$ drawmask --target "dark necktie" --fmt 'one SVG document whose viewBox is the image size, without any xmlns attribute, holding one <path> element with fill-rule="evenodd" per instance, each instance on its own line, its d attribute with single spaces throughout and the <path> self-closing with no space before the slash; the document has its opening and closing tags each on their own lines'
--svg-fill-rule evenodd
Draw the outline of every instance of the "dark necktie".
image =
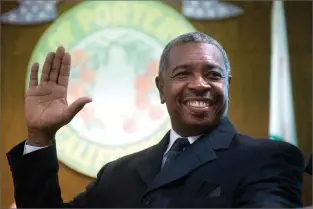
<svg viewBox="0 0 313 209">
<path fill-rule="evenodd" d="M 163 166 L 162 170 L 169 166 L 173 160 L 174 161 L 182 152 L 184 152 L 188 145 L 190 145 L 190 143 L 187 138 L 178 138 L 174 143 L 168 152 L 168 155 L 166 160 Z"/>
</svg>

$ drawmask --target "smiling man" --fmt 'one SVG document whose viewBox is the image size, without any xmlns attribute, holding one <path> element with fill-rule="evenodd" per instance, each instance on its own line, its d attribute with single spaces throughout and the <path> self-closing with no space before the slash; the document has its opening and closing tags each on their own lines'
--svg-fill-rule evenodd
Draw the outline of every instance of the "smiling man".
<svg viewBox="0 0 313 209">
<path fill-rule="evenodd" d="M 190 207 L 188 208 L 233 207 L 269 208 L 301 207 L 301 188 L 304 165 L 302 153 L 292 144 L 264 139 L 257 139 L 238 133 L 227 117 L 228 99 L 228 90 L 231 79 L 229 62 L 225 51 L 217 41 L 202 33 L 194 32 L 179 36 L 166 46 L 161 57 L 159 75 L 156 79 L 156 84 L 160 94 L 161 103 L 166 104 L 170 116 L 172 127 L 158 144 L 147 149 L 106 164 L 100 171 L 96 180 L 87 186 L 86 190 L 67 203 L 63 202 L 58 181 L 58 166 L 54 136 L 59 129 L 70 121 L 92 99 L 88 98 L 80 98 L 68 107 L 66 97 L 70 67 L 70 55 L 65 52 L 63 47 L 59 47 L 56 52 L 48 54 L 39 85 L 37 76 L 39 65 L 34 64 L 30 78 L 30 86 L 26 95 L 25 105 L 28 134 L 27 140 L 14 147 L 7 155 L 14 180 L 16 207 L 50 207 L 139 208 L 148 207 L 171 208 Z"/>
<path fill-rule="evenodd" d="M 226 54 L 220 45 L 214 40 L 203 34 L 195 33 L 188 36 L 182 36 L 168 44 L 165 49 L 160 64 L 160 71 L 159 75 L 156 79 L 156 83 L 159 90 L 162 103 L 166 103 L 168 111 L 170 115 L 173 129 L 181 134 L 181 136 L 189 136 L 203 134 L 211 129 L 207 127 L 212 127 L 218 124 L 220 119 L 226 116 L 228 95 L 228 85 L 231 79 L 230 74 L 229 63 Z"/>
</svg>

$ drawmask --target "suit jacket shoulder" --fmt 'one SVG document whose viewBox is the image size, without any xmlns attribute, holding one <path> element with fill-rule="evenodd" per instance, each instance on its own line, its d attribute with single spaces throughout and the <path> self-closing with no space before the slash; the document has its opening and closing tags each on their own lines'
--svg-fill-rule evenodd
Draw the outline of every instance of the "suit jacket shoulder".
<svg viewBox="0 0 313 209">
<path fill-rule="evenodd" d="M 243 150 L 245 155 L 249 155 L 250 157 L 260 158 L 260 161 L 261 160 L 265 160 L 272 157 L 283 156 L 293 158 L 297 161 L 300 166 L 304 166 L 304 159 L 303 154 L 300 149 L 296 146 L 290 143 L 282 141 L 272 140 L 268 138 L 254 138 L 243 134 L 237 133 L 234 141 L 237 141 L 239 147 Z"/>
<path fill-rule="evenodd" d="M 257 139 L 241 134 L 237 134 L 234 141 L 237 146 L 236 153 L 240 162 L 240 168 L 246 170 L 244 172 L 236 193 L 237 196 L 235 204 L 236 207 L 270 207 L 274 208 L 285 207 L 298 207 L 302 206 L 301 199 L 302 190 L 301 185 L 303 177 L 304 165 L 304 160 L 302 152 L 296 146 L 286 142 L 272 140 L 264 138 Z"/>
<path fill-rule="evenodd" d="M 138 161 L 141 161 L 142 157 L 144 157 L 148 155 L 152 152 L 153 152 L 157 145 L 154 145 L 143 150 L 127 155 L 124 156 L 108 163 L 106 166 L 111 168 L 112 169 L 117 169 L 122 168 L 123 170 L 127 170 L 137 165 Z"/>
</svg>

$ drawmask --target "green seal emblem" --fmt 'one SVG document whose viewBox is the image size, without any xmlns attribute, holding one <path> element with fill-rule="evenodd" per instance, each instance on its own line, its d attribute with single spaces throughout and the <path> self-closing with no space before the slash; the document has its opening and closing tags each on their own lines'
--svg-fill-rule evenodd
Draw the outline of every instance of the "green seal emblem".
<svg viewBox="0 0 313 209">
<path fill-rule="evenodd" d="M 72 61 L 70 81 L 68 89 L 68 102 L 71 103 L 80 96 L 90 96 L 94 101 L 87 105 L 69 124 L 58 131 L 56 138 L 58 157 L 60 161 L 76 171 L 91 177 L 95 177 L 100 168 L 105 164 L 126 155 L 139 151 L 157 143 L 170 127 L 170 122 L 165 105 L 160 104 L 158 92 L 154 84 L 154 79 L 157 74 L 160 56 L 165 45 L 172 39 L 183 33 L 195 31 L 191 24 L 182 16 L 173 9 L 160 2 L 154 1 L 87 1 L 77 5 L 57 19 L 44 34 L 34 49 L 29 65 L 27 79 L 29 78 L 31 64 L 38 61 L 41 67 L 48 52 L 53 51 L 61 44 L 72 56 Z M 28 88 L 28 79 L 26 84 Z"/>
</svg>

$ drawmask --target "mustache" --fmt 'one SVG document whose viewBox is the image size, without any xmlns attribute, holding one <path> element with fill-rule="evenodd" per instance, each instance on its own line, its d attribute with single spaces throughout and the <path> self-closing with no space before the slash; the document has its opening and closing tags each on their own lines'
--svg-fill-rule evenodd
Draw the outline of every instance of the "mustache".
<svg viewBox="0 0 313 209">
<path fill-rule="evenodd" d="M 190 99 L 199 99 L 214 101 L 216 100 L 216 96 L 212 92 L 202 93 L 201 94 L 193 92 L 189 92 L 183 95 L 183 101 L 186 101 Z"/>
</svg>

